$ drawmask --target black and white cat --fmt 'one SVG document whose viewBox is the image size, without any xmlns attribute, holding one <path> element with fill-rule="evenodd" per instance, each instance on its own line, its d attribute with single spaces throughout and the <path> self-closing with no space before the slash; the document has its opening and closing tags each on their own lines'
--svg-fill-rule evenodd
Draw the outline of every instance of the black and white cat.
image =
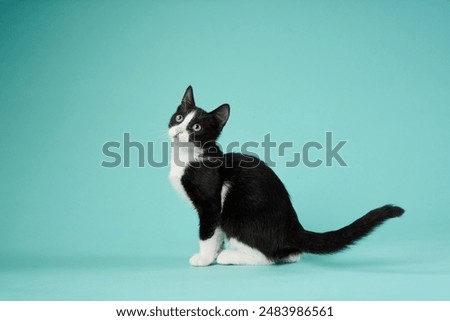
<svg viewBox="0 0 450 321">
<path fill-rule="evenodd" d="M 300 223 L 284 185 L 270 167 L 256 157 L 233 153 L 223 154 L 215 143 L 229 117 L 230 109 L 229 104 L 224 104 L 209 113 L 195 105 L 192 87 L 188 86 L 181 103 L 169 123 L 169 135 L 172 141 L 172 151 L 170 177 L 173 186 L 191 202 L 198 212 L 200 223 L 199 231 L 200 241 L 200 251 L 189 259 L 192 266 L 205 266 L 215 263 L 229 265 L 266 265 L 283 262 L 288 263 L 298 261 L 301 253 L 329 254 L 340 251 L 368 234 L 387 219 L 401 216 L 405 210 L 399 207 L 388 205 L 373 210 L 349 225 L 338 230 L 324 233 L 317 233 L 305 230 Z M 229 248 L 224 249 L 224 236 L 229 240 Z"/>
</svg>

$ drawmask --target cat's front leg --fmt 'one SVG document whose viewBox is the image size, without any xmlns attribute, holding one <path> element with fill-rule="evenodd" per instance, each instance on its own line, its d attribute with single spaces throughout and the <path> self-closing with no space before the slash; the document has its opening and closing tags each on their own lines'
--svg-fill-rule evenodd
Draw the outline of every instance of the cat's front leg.
<svg viewBox="0 0 450 321">
<path fill-rule="evenodd" d="M 199 252 L 192 256 L 189 261 L 192 266 L 207 266 L 214 263 L 223 246 L 223 234 L 220 228 L 221 200 L 220 191 L 222 185 L 217 172 L 212 168 L 201 168 L 196 170 L 191 169 L 191 175 L 182 182 L 185 187 L 189 196 L 197 211 L 199 218 L 199 229 L 200 247 Z"/>
<path fill-rule="evenodd" d="M 208 237 L 211 233 L 202 235 L 202 225 L 200 228 L 200 248 L 199 253 L 194 254 L 190 259 L 189 262 L 192 266 L 207 266 L 213 263 L 216 259 L 223 247 L 223 234 L 222 230 L 218 227 L 213 231 L 212 236 Z"/>
</svg>

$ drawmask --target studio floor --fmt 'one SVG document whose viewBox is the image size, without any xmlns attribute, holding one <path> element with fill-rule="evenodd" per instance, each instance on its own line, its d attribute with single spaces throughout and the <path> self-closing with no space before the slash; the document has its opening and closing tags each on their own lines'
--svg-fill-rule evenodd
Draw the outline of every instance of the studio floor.
<svg viewBox="0 0 450 321">
<path fill-rule="evenodd" d="M 65 259 L 37 258 L 31 259 L 9 258 L 8 262 L 3 258 L 0 272 L 0 300 L 450 300 L 450 258 L 443 253 L 449 253 L 449 246 L 444 244 L 434 250 L 442 253 L 438 256 L 427 248 L 427 243 L 420 246 L 411 246 L 408 251 L 397 245 L 387 246 L 381 251 L 373 245 L 368 244 L 331 256 L 304 255 L 299 263 L 284 265 L 248 267 L 216 265 L 204 268 L 193 268 L 188 265 L 186 257 L 145 258 L 141 257 L 92 257 Z"/>
</svg>

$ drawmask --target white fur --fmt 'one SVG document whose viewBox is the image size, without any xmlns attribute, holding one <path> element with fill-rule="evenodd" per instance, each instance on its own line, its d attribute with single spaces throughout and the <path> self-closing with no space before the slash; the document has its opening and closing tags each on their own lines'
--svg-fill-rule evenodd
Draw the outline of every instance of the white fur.
<svg viewBox="0 0 450 321">
<path fill-rule="evenodd" d="M 259 250 L 252 248 L 245 244 L 240 242 L 232 237 L 229 241 L 229 243 L 232 249 L 223 250 L 217 257 L 217 263 L 224 265 L 270 265 L 275 263 L 271 260 L 270 260 L 262 253 Z"/>
<path fill-rule="evenodd" d="M 181 182 L 181 178 L 183 177 L 185 170 L 189 163 L 200 159 L 201 155 L 201 149 L 192 144 L 188 146 L 181 146 L 177 145 L 178 142 L 186 144 L 189 142 L 189 134 L 187 131 L 187 127 L 189 123 L 195 116 L 195 111 L 191 111 L 180 124 L 174 126 L 169 129 L 169 135 L 172 142 L 171 165 L 169 176 L 171 182 L 176 191 L 190 201 L 190 200 Z M 178 134 L 178 140 L 176 138 Z"/>
<path fill-rule="evenodd" d="M 182 122 L 176 125 L 171 127 L 169 130 L 169 135 L 172 141 L 173 141 L 175 136 L 178 134 L 183 133 L 187 133 L 186 129 L 191 120 L 194 118 L 196 112 L 194 111 L 192 111 L 186 116 Z M 182 141 L 186 142 L 189 140 L 184 140 Z M 180 136 L 180 140 L 181 142 L 181 138 Z"/>
<path fill-rule="evenodd" d="M 300 259 L 300 254 L 292 254 L 286 257 L 281 259 L 280 262 L 283 263 L 295 263 L 299 261 Z"/>
<path fill-rule="evenodd" d="M 200 252 L 195 254 L 190 258 L 189 263 L 193 266 L 206 266 L 211 264 L 214 262 L 222 248 L 223 242 L 223 234 L 220 228 L 217 228 L 211 238 L 207 240 L 200 240 Z"/>
<path fill-rule="evenodd" d="M 221 206 L 223 209 L 223 205 L 227 194 L 230 187 L 230 184 L 228 182 L 224 182 L 222 186 L 221 193 Z"/>
</svg>

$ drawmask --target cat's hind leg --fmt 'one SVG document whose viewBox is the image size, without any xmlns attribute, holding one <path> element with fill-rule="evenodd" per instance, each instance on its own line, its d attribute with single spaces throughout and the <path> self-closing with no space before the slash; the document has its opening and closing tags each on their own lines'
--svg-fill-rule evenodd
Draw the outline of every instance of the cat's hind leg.
<svg viewBox="0 0 450 321">
<path fill-rule="evenodd" d="M 217 258 L 217 263 L 223 265 L 270 265 L 275 263 L 271 260 L 270 260 L 262 253 L 260 251 L 240 242 L 234 238 L 230 238 L 229 243 L 232 249 L 228 249 L 221 251 Z"/>
</svg>

